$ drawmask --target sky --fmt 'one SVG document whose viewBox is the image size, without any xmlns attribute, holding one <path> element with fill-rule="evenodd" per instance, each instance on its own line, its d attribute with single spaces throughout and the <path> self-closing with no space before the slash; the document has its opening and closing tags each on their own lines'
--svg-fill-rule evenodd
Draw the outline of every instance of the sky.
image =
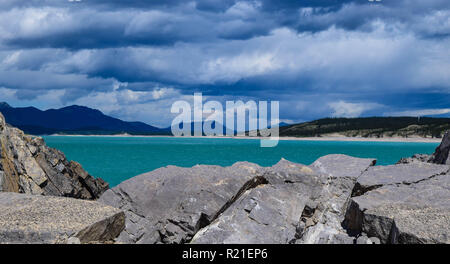
<svg viewBox="0 0 450 264">
<path fill-rule="evenodd" d="M 191 100 L 194 93 L 202 92 L 205 100 L 256 100 L 280 102 L 280 120 L 292 123 L 327 117 L 450 115 L 450 0 L 384 0 L 377 2 L 366 0 L 257 0 L 253 1 L 207 0 L 2 0 L 0 4 L 0 101 L 5 101 L 14 106 L 33 106 L 43 109 L 56 108 L 76 104 L 99 109 L 105 113 L 129 121 L 141 121 L 161 127 L 170 125 L 174 115 L 170 113 L 171 104 L 178 100 Z"/>
</svg>

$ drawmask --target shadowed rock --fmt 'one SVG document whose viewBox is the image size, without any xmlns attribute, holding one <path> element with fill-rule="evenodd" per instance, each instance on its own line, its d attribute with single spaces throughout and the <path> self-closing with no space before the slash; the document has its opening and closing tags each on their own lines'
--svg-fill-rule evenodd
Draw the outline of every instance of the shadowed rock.
<svg viewBox="0 0 450 264">
<path fill-rule="evenodd" d="M 403 164 L 416 163 L 429 162 L 432 155 L 424 154 L 415 154 L 411 157 L 407 158 L 403 158 L 398 161 L 397 164 Z"/>
<path fill-rule="evenodd" d="M 355 238 L 349 236 L 346 231 L 342 226 L 342 222 L 344 221 L 346 212 L 356 181 L 360 175 L 372 167 L 376 163 L 376 159 L 361 159 L 343 155 L 328 155 L 320 158 L 312 164 L 312 167 L 318 169 L 327 175 L 327 181 L 322 190 L 320 195 L 311 199 L 316 206 L 314 210 L 314 215 L 308 219 L 306 217 L 306 223 L 313 219 L 313 224 L 309 227 L 305 229 L 300 238 L 296 243 L 321 244 L 350 244 L 354 243 Z"/>
<path fill-rule="evenodd" d="M 96 202 L 60 197 L 50 197 L 12 193 L 0 193 L 0 243 L 77 243 L 100 242 L 110 241 L 117 237 L 124 228 L 125 220 L 125 214 L 118 209 Z"/>
<path fill-rule="evenodd" d="M 0 191 L 11 192 L 16 192 L 30 194 L 38 194 L 54 196 L 62 196 L 86 199 L 96 199 L 108 188 L 108 184 L 101 179 L 96 179 L 83 170 L 80 164 L 72 161 L 68 161 L 63 153 L 55 149 L 47 147 L 43 139 L 39 137 L 33 137 L 26 135 L 19 129 L 8 126 L 0 112 Z"/>
<path fill-rule="evenodd" d="M 358 178 L 356 187 L 353 195 L 356 196 L 360 195 L 368 191 L 384 185 L 403 184 L 410 184 L 415 183 L 440 175 L 447 173 L 450 169 L 450 166 L 444 165 L 439 165 L 427 163 L 413 163 L 409 164 L 401 164 L 385 166 L 377 166 L 371 167 Z"/>
<path fill-rule="evenodd" d="M 381 243 L 400 243 L 404 244 L 415 243 L 449 243 L 450 221 L 450 177 L 449 172 L 450 166 L 421 162 L 414 159 L 409 161 L 405 159 L 406 163 L 388 166 L 378 166 L 369 168 L 357 181 L 351 202 L 347 211 L 345 220 L 343 224 L 350 234 L 357 235 L 363 233 L 380 239 Z"/>
<path fill-rule="evenodd" d="M 379 238 L 382 243 L 400 243 L 404 244 L 419 243 L 450 243 L 450 175 L 440 175 L 414 184 L 406 185 L 388 185 L 366 193 L 362 196 L 354 197 L 347 213 L 346 220 L 346 224 L 348 229 L 355 233 L 363 232 L 371 236 Z"/>
<path fill-rule="evenodd" d="M 441 143 L 436 149 L 430 160 L 430 162 L 438 164 L 446 164 L 450 165 L 450 132 L 446 132 Z"/>
<path fill-rule="evenodd" d="M 432 155 L 424 154 L 416 154 L 411 157 L 407 158 L 403 158 L 398 161 L 397 164 L 419 163 L 424 162 L 439 164 L 445 164 L 450 165 L 450 133 L 448 130 L 444 135 L 444 136 L 440 144 Z"/>
</svg>

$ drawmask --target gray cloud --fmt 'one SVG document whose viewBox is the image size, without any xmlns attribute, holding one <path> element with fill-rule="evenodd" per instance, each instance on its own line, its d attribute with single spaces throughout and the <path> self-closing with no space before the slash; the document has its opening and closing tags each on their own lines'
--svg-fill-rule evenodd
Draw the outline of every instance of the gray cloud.
<svg viewBox="0 0 450 264">
<path fill-rule="evenodd" d="M 0 85 L 5 97 L 19 103 L 54 106 L 77 103 L 95 106 L 94 100 L 107 112 L 132 119 L 133 115 L 143 117 L 135 109 L 150 109 L 164 116 L 155 106 L 162 108 L 174 100 L 199 91 L 214 97 L 236 97 L 280 100 L 282 119 L 304 120 L 342 113 L 344 115 L 376 115 L 383 112 L 389 113 L 415 111 L 422 109 L 447 109 L 450 92 L 450 5 L 447 0 L 418 1 L 414 0 L 383 1 L 377 4 L 366 1 L 337 1 L 332 0 L 308 1 L 219 1 L 215 0 L 197 1 L 88 1 L 76 2 L 49 0 L 4 0 L 0 4 Z M 164 91 L 165 97 L 153 97 L 155 91 Z M 144 99 L 135 101 L 136 96 Z"/>
</svg>

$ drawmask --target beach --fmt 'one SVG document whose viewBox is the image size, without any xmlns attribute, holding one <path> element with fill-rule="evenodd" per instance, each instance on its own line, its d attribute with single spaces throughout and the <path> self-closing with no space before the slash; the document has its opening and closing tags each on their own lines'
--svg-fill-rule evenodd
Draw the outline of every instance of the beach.
<svg viewBox="0 0 450 264">
<path fill-rule="evenodd" d="M 408 138 L 400 137 L 370 138 L 358 137 L 331 136 L 325 136 L 321 137 L 279 137 L 278 140 L 301 141 L 329 141 L 352 142 L 395 142 L 418 143 L 439 143 L 442 139 L 438 138 L 434 138 L 412 137 Z M 82 137 L 139 137 L 162 138 L 208 138 L 215 139 L 213 138 L 222 139 L 254 139 L 252 140 L 271 139 L 266 137 L 234 136 L 190 136 L 182 137 L 163 135 L 132 135 L 128 134 L 106 135 L 78 135 L 76 134 L 72 135 L 54 134 L 50 136 Z"/>
</svg>

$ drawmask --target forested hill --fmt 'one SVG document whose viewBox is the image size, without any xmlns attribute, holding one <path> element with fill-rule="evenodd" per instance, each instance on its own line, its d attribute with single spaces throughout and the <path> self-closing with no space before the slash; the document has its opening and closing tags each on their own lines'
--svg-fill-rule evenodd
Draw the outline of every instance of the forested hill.
<svg viewBox="0 0 450 264">
<path fill-rule="evenodd" d="M 450 130 L 450 118 L 412 117 L 369 117 L 365 118 L 326 118 L 308 122 L 282 127 L 280 129 L 280 136 L 305 137 L 311 137 L 337 135 L 352 137 L 435 137 L 440 138 L 446 130 Z"/>
</svg>

